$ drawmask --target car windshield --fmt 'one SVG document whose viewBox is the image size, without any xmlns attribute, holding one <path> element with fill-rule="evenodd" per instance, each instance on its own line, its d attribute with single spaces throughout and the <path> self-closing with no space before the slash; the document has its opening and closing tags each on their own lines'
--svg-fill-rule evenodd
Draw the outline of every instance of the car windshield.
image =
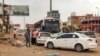
<svg viewBox="0 0 100 56">
<path fill-rule="evenodd" d="M 51 38 L 55 38 L 61 35 L 61 33 L 55 33 L 57 34 L 53 34 L 51 37 Z"/>
<path fill-rule="evenodd" d="M 78 33 L 82 33 L 86 35 L 94 35 L 94 32 L 80 32 Z"/>
<path fill-rule="evenodd" d="M 45 37 L 51 37 L 50 33 L 41 33 L 40 36 Z"/>
<path fill-rule="evenodd" d="M 77 33 L 81 33 L 84 34 L 93 38 L 95 38 L 95 33 L 91 31 L 80 31 Z"/>
</svg>

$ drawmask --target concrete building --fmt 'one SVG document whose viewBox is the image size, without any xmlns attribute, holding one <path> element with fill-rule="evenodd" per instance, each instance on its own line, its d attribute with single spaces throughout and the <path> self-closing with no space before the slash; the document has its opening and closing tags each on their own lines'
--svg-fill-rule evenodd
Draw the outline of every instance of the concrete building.
<svg viewBox="0 0 100 56">
<path fill-rule="evenodd" d="M 1 8 L 0 10 L 0 36 L 1 36 L 6 33 L 9 33 L 10 32 L 10 28 L 12 28 L 11 24 L 10 23 L 10 19 L 9 15 L 4 14 L 6 13 L 3 14 L 3 12 L 5 12 L 5 9 L 4 11 L 2 10 L 1 10 L 2 8 L 3 9 L 2 4 L 0 4 L 0 8 Z M 5 7 L 5 4 L 4 5 Z"/>
<path fill-rule="evenodd" d="M 87 14 L 84 16 L 78 16 L 74 14 L 75 15 L 70 14 L 72 15 L 68 18 L 68 21 L 70 21 L 71 25 L 80 25 L 83 20 L 87 20 L 91 18 L 93 18 L 93 14 Z"/>
<path fill-rule="evenodd" d="M 20 24 L 13 24 L 13 28 L 16 29 L 20 29 Z"/>
<path fill-rule="evenodd" d="M 51 16 L 56 19 L 60 19 L 60 14 L 58 10 L 52 10 L 52 16 L 50 12 L 47 12 L 47 17 L 50 17 Z"/>
<path fill-rule="evenodd" d="M 100 26 L 100 16 L 93 16 L 93 14 L 87 14 L 84 16 L 78 16 L 74 15 L 74 17 L 72 14 L 68 20 L 72 21 L 71 22 L 71 25 L 75 26 L 79 26 L 82 30 L 87 30 L 96 31 L 94 30 L 99 31 L 100 29 L 99 30 Z M 98 27 L 99 27 L 99 28 L 98 29 Z"/>
</svg>

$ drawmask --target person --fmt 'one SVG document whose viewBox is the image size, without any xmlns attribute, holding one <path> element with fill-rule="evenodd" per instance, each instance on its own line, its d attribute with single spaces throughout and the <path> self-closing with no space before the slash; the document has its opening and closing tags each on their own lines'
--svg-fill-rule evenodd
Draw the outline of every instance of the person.
<svg viewBox="0 0 100 56">
<path fill-rule="evenodd" d="M 14 38 L 16 38 L 16 33 L 17 35 L 16 31 L 17 31 L 15 28 L 13 34 L 14 32 Z"/>
<path fill-rule="evenodd" d="M 30 47 L 31 40 L 30 35 L 30 30 L 28 28 L 26 32 L 25 32 L 26 44 L 27 47 Z"/>
<path fill-rule="evenodd" d="M 32 30 L 32 35 L 31 40 L 31 44 L 34 45 L 34 43 L 33 32 L 36 30 Z"/>
<path fill-rule="evenodd" d="M 32 34 L 32 43 L 33 45 L 36 44 L 36 39 L 39 33 L 37 30 L 35 31 L 33 31 Z"/>
</svg>

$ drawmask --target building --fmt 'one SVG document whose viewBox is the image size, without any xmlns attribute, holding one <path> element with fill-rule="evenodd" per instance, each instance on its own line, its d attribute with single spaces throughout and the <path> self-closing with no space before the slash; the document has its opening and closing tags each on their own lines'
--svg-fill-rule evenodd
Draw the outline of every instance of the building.
<svg viewBox="0 0 100 56">
<path fill-rule="evenodd" d="M 84 16 L 79 16 L 73 15 L 75 16 L 70 16 L 69 20 L 71 20 L 71 25 L 75 26 L 79 26 L 81 30 L 87 30 L 96 31 L 100 31 L 99 27 L 100 29 L 100 16 L 93 16 L 93 14 L 87 14 Z"/>
<path fill-rule="evenodd" d="M 81 19 L 82 19 L 86 16 L 77 16 L 75 12 L 73 12 L 70 17 L 68 17 L 67 23 L 70 27 L 71 25 L 71 30 L 72 32 L 80 29 L 79 28 L 79 27 L 81 23 Z"/>
<path fill-rule="evenodd" d="M 80 19 L 84 18 L 84 16 L 76 16 L 76 12 L 75 14 L 74 11 L 68 19 L 68 21 L 69 21 L 71 25 L 80 25 Z"/>
<path fill-rule="evenodd" d="M 88 18 L 90 19 L 86 19 L 82 21 L 81 22 L 80 28 L 83 30 L 89 30 L 93 31 L 100 32 L 100 16 L 96 17 L 98 16 L 94 16 L 92 17 Z"/>
<path fill-rule="evenodd" d="M 58 10 L 52 10 L 52 16 L 50 12 L 47 12 L 47 17 L 51 17 L 51 16 L 56 19 L 60 19 L 60 14 Z"/>
<path fill-rule="evenodd" d="M 81 16 L 71 15 L 68 19 L 68 21 L 70 21 L 71 25 L 74 25 L 72 26 L 76 25 L 80 25 L 81 23 L 81 21 L 91 19 L 89 18 L 93 18 L 93 14 L 87 14 L 85 16 Z"/>
<path fill-rule="evenodd" d="M 20 29 L 20 24 L 14 24 L 13 27 L 15 29 Z"/>
<path fill-rule="evenodd" d="M 4 13 L 3 15 L 3 11 L 4 12 L 6 11 L 4 10 L 5 11 L 1 10 L 2 9 L 3 9 L 2 4 L 0 4 L 0 8 L 1 8 L 0 10 L 0 36 L 4 34 L 2 33 L 9 33 L 10 31 L 11 26 L 12 27 L 10 24 L 10 20 L 9 22 L 10 18 L 9 15 L 8 15 Z M 5 4 L 4 5 L 5 7 Z"/>
<path fill-rule="evenodd" d="M 32 24 L 26 24 L 26 28 L 33 28 L 35 26 Z"/>
</svg>

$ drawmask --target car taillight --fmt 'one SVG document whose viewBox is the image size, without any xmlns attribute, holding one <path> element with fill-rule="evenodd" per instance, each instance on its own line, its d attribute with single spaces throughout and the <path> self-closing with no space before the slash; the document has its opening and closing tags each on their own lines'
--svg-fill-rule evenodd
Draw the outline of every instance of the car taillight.
<svg viewBox="0 0 100 56">
<path fill-rule="evenodd" d="M 92 41 L 92 39 L 88 39 L 87 41 Z"/>
</svg>

